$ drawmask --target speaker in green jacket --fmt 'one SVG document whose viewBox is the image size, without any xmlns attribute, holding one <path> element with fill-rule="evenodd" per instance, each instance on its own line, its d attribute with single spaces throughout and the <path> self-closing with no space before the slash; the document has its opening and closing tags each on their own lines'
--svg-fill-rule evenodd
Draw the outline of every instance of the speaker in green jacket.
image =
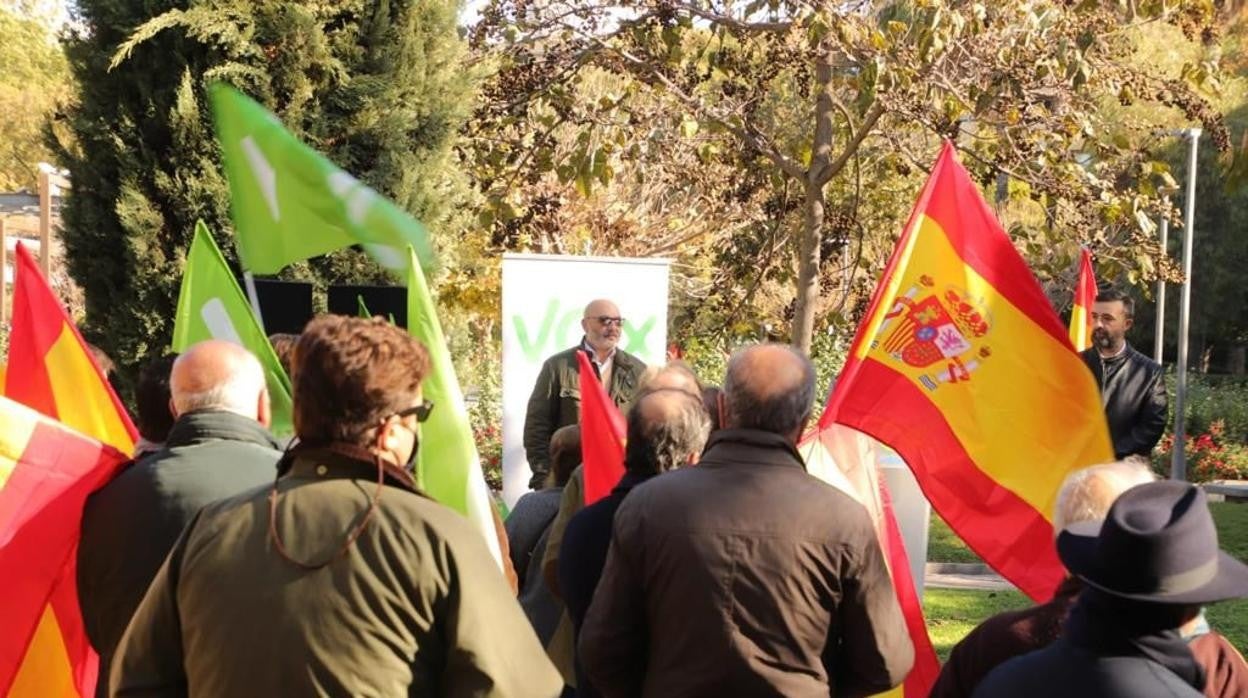
<svg viewBox="0 0 1248 698">
<path fill-rule="evenodd" d="M 581 398 L 576 352 L 585 352 L 616 406 L 625 411 L 633 399 L 646 365 L 637 357 L 618 348 L 624 321 L 617 305 L 609 300 L 597 299 L 586 306 L 581 323 L 584 335 L 579 345 L 549 357 L 543 364 L 527 406 L 524 430 L 524 446 L 528 463 L 533 475 L 529 486 L 533 489 L 540 488 L 550 468 L 549 445 L 551 435 L 560 427 L 579 423 Z"/>
</svg>

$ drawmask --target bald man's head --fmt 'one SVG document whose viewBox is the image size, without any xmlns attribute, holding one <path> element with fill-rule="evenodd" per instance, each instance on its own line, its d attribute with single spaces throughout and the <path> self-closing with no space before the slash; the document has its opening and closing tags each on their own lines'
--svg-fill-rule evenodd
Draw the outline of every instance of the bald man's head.
<svg viewBox="0 0 1248 698">
<path fill-rule="evenodd" d="M 605 355 L 614 349 L 618 343 L 621 336 L 623 321 L 618 307 L 614 302 L 604 299 L 598 299 L 590 302 L 585 308 L 581 324 L 587 341 L 596 351 Z"/>
<path fill-rule="evenodd" d="M 178 417 L 190 412 L 202 410 L 217 410 L 233 412 L 256 420 L 267 427 L 270 420 L 268 396 L 263 368 L 255 356 L 239 345 L 221 340 L 209 340 L 193 345 L 174 362 L 170 378 L 171 403 L 174 414 Z"/>
<path fill-rule="evenodd" d="M 681 390 L 693 396 L 699 396 L 701 392 L 701 386 L 696 376 L 690 367 L 685 362 L 670 362 L 663 366 L 651 366 L 646 368 L 639 381 L 639 394 L 665 389 Z"/>
<path fill-rule="evenodd" d="M 1070 473 L 1063 482 L 1059 491 L 1054 512 L 1053 525 L 1056 533 L 1073 524 L 1088 521 L 1102 520 L 1106 517 L 1111 506 L 1120 495 L 1133 487 L 1156 480 L 1148 466 L 1128 461 L 1120 461 L 1112 463 L 1091 466 Z"/>
<path fill-rule="evenodd" d="M 738 350 L 729 361 L 723 389 L 725 406 L 724 427 L 761 430 L 796 439 L 812 412 L 815 382 L 815 372 L 808 358 L 790 346 L 779 344 L 761 344 Z"/>
<path fill-rule="evenodd" d="M 700 400 L 681 389 L 661 388 L 644 394 L 635 402 L 629 413 L 624 467 L 630 472 L 647 475 L 660 473 L 688 464 L 702 451 L 709 434 L 710 422 Z"/>
</svg>

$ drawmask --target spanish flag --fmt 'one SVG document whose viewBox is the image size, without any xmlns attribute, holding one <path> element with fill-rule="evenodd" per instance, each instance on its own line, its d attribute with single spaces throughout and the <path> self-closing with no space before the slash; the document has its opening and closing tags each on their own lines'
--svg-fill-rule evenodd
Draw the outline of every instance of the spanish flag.
<svg viewBox="0 0 1248 698">
<path fill-rule="evenodd" d="M 73 429 L 110 445 L 124 453 L 133 453 L 137 432 L 127 413 L 70 319 L 25 247 L 18 243 L 16 255 L 16 276 L 7 371 L 4 388 L 5 396 L 60 421 Z"/>
<path fill-rule="evenodd" d="M 593 368 L 585 352 L 577 351 L 581 398 L 581 438 L 585 504 L 589 505 L 608 495 L 624 474 L 624 460 L 626 425 L 624 418 L 611 400 Z"/>
<path fill-rule="evenodd" d="M 84 503 L 90 493 L 113 477 L 128 457 L 112 447 L 86 437 L 7 398 L 0 398 L 0 578 L 5 582 L 0 598 L 0 696 L 91 698 L 95 691 L 99 659 L 88 642 L 79 608 L 76 581 L 76 552 Z"/>
<path fill-rule="evenodd" d="M 1093 268 L 1091 252 L 1086 248 L 1082 248 L 1081 255 L 1080 270 L 1074 297 L 1070 320 L 1069 331 L 1070 340 L 1077 351 L 1084 351 L 1092 346 L 1092 329 L 1091 310 L 1095 301 L 1098 291 Z"/>
<path fill-rule="evenodd" d="M 874 522 L 877 536 L 893 583 L 893 587 L 914 649 L 914 664 L 901 686 L 881 695 L 895 698 L 928 696 L 940 673 L 940 664 L 928 634 L 920 600 L 912 576 L 908 557 L 887 489 L 879 474 L 876 442 L 862 433 L 839 424 L 826 424 L 805 437 L 799 447 L 809 473 L 846 493 L 865 507 Z"/>
<path fill-rule="evenodd" d="M 1074 469 L 1111 460 L 1113 456 L 1098 389 L 1039 285 L 955 156 L 953 145 L 946 142 L 880 281 L 819 428 L 838 423 L 857 429 L 894 448 L 914 472 L 918 483 L 935 509 L 981 558 L 1035 600 L 1048 600 L 1065 574 L 1054 548 L 1050 516 L 1061 481 Z"/>
</svg>

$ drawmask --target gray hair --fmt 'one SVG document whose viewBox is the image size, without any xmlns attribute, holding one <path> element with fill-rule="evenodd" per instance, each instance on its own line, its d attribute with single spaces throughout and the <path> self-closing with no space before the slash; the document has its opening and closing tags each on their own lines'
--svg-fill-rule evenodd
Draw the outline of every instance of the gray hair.
<svg viewBox="0 0 1248 698">
<path fill-rule="evenodd" d="M 191 392 L 179 391 L 177 384 L 171 385 L 171 395 L 175 410 L 180 415 L 199 410 L 220 410 L 239 414 L 255 419 L 259 396 L 266 388 L 266 380 L 264 370 L 258 359 L 248 351 L 241 362 L 226 380 L 206 390 Z"/>
<path fill-rule="evenodd" d="M 710 434 L 710 420 L 700 401 L 683 390 L 672 388 L 660 388 L 644 394 L 628 413 L 625 464 L 627 471 L 642 474 L 658 474 L 680 467 L 688 462 L 690 456 L 701 452 Z M 645 406 L 646 401 L 669 395 L 676 401 L 676 408 L 656 417 L 647 413 L 652 411 Z"/>
<path fill-rule="evenodd" d="M 1156 477 L 1147 466 L 1128 460 L 1090 466 L 1070 473 L 1061 484 L 1055 507 L 1053 521 L 1054 531 L 1058 532 L 1073 524 L 1104 519 L 1113 503 L 1122 493 L 1136 486 L 1155 481 Z"/>
<path fill-rule="evenodd" d="M 743 348 L 734 353 L 728 364 L 723 389 L 726 411 L 724 427 L 753 429 L 779 434 L 789 434 L 800 428 L 812 414 L 816 377 L 814 366 L 806 355 L 788 345 L 770 344 Z M 788 390 L 761 391 L 759 386 L 768 385 L 767 377 L 757 375 L 758 366 L 750 366 L 744 356 L 752 349 L 768 346 L 782 348 L 800 362 L 802 374 L 799 384 Z"/>
</svg>

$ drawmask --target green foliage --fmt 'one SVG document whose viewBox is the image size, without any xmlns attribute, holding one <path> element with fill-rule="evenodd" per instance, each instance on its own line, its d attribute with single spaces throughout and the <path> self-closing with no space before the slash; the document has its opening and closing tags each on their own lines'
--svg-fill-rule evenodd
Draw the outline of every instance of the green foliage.
<svg viewBox="0 0 1248 698">
<path fill-rule="evenodd" d="M 457 375 L 466 393 L 470 421 L 479 455 L 487 483 L 493 490 L 502 491 L 502 413 L 501 348 L 497 341 L 490 341 L 475 342 L 472 346 L 452 347 L 452 355 L 455 359 Z"/>
<path fill-rule="evenodd" d="M 1248 446 L 1226 438 L 1222 421 L 1218 420 L 1212 423 L 1207 431 L 1185 434 L 1184 449 L 1186 480 L 1199 483 L 1223 480 L 1248 480 Z M 1162 438 L 1153 458 L 1154 468 L 1161 477 L 1168 476 L 1172 468 L 1172 462 L 1175 446 L 1174 434 L 1168 434 Z"/>
<path fill-rule="evenodd" d="M 730 344 L 762 325 L 791 326 L 794 343 L 806 348 L 822 327 L 852 327 L 907 213 L 922 174 L 943 136 L 957 139 L 964 161 L 986 189 L 1002 182 L 1028 205 L 1011 223 L 1011 234 L 1045 281 L 1070 289 L 1064 275 L 1081 242 L 1096 245 L 1106 273 L 1145 280 L 1165 271 L 1150 223 L 1174 177 L 1157 155 L 1156 127 L 1198 121 L 1220 151 L 1229 145 L 1221 113 L 1209 100 L 1222 86 L 1215 50 L 1200 43 L 1212 17 L 1210 3 L 1197 0 L 1166 7 L 1154 2 L 1128 10 L 1123 3 L 994 2 L 712 3 L 688 0 L 645 5 L 585 0 L 542 6 L 518 0 L 491 0 L 474 32 L 475 45 L 499 65 L 471 135 L 476 178 L 489 206 L 481 222 L 495 228 L 495 244 L 513 249 L 558 247 L 561 230 L 544 227 L 549 213 L 585 199 L 590 221 L 646 205 L 648 190 L 620 185 L 633 177 L 654 182 L 677 174 L 674 199 L 691 209 L 714 209 L 713 230 L 690 230 L 690 240 L 711 243 L 691 260 L 682 242 L 673 249 L 683 263 L 674 317 Z M 1161 67 L 1140 58 L 1137 33 L 1154 24 L 1168 27 L 1167 45 L 1183 45 L 1183 60 Z M 606 226 L 588 226 L 595 253 L 623 253 L 634 247 L 674 251 L 663 245 L 636 245 L 637 236 L 617 236 Z M 1107 107 L 1121 103 L 1151 107 L 1127 118 Z M 609 88 L 595 92 L 605 72 Z M 516 137 L 489 138 L 499 130 Z"/>
<path fill-rule="evenodd" d="M 1248 379 L 1210 376 L 1194 376 L 1189 373 L 1186 429 L 1189 434 L 1209 433 L 1215 423 L 1221 423 L 1225 440 L 1248 445 Z M 1169 382 L 1173 387 L 1173 376 Z M 1170 399 L 1173 406 L 1173 393 Z"/>
<path fill-rule="evenodd" d="M 80 98 L 65 118 L 75 141 L 50 137 L 75 183 L 64 210 L 64 238 L 70 270 L 87 295 L 86 334 L 129 370 L 167 345 L 180 276 L 195 219 L 202 218 L 223 237 L 229 234 L 228 197 L 206 105 L 205 85 L 212 80 L 229 81 L 273 110 L 294 133 L 424 222 L 434 234 L 444 265 L 455 266 L 468 220 L 464 212 L 469 195 L 450 145 L 469 113 L 474 80 L 455 28 L 460 4 L 455 0 L 301 3 L 272 0 L 202 4 L 167 2 L 140 4 L 85 0 L 78 5 L 90 30 L 67 40 L 66 47 Z M 286 269 L 284 277 L 312 278 L 322 289 L 327 283 L 383 281 L 387 276 L 360 251 L 348 250 Z M 233 246 L 219 239 L 232 265 L 235 261 Z"/>
<path fill-rule="evenodd" d="M 24 188 L 33 191 L 37 184 L 37 163 L 51 160 L 51 154 L 41 141 L 45 123 L 57 105 L 69 96 L 70 78 L 68 64 L 54 37 L 44 25 L 4 7 L 0 7 L 0 90 L 0 192 Z"/>
<path fill-rule="evenodd" d="M 1188 479 L 1195 482 L 1230 479 L 1248 479 L 1248 380 L 1223 376 L 1212 376 L 1189 373 L 1185 426 L 1185 448 Z M 1173 413 L 1165 433 L 1152 458 L 1154 469 L 1160 476 L 1168 477 L 1171 470 L 1173 451 Z M 1172 373 L 1167 378 L 1171 412 L 1174 405 L 1174 377 Z"/>
</svg>

